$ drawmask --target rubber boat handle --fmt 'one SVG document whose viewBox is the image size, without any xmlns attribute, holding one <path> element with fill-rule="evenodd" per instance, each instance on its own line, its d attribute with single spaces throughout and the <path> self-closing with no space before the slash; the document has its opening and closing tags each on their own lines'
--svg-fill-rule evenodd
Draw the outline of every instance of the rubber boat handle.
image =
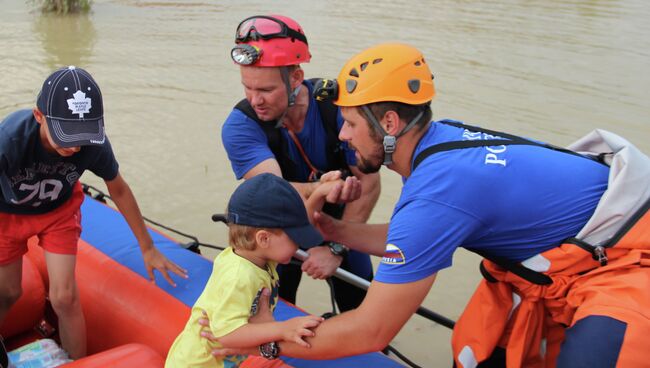
<svg viewBox="0 0 650 368">
<path fill-rule="evenodd" d="M 344 270 L 339 267 L 335 270 L 334 276 L 357 287 L 367 290 L 370 286 L 370 282 L 348 271 Z M 418 314 L 437 323 L 449 328 L 452 330 L 456 322 L 446 317 L 421 306 L 420 306 L 416 312 Z M 305 251 L 299 248 L 295 253 L 294 257 L 303 262 L 308 258 L 309 254 Z"/>
</svg>

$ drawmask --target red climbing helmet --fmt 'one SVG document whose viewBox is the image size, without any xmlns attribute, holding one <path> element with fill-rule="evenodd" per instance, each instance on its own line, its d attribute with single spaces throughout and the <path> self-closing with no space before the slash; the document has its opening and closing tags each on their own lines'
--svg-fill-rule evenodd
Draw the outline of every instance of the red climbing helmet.
<svg viewBox="0 0 650 368">
<path fill-rule="evenodd" d="M 311 57 L 309 52 L 307 39 L 301 26 L 291 18 L 279 15 L 272 15 L 266 16 L 258 15 L 244 19 L 237 27 L 235 38 L 236 45 L 231 51 L 231 57 L 237 64 L 267 67 L 273 67 L 295 65 L 310 61 Z"/>
</svg>

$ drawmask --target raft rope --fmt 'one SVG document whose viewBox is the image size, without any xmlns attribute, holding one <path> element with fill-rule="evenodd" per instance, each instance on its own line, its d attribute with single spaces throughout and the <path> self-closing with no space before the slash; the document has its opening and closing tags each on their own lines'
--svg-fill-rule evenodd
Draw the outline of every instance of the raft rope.
<svg viewBox="0 0 650 368">
<path fill-rule="evenodd" d="M 151 224 L 181 236 L 191 239 L 191 241 L 181 245 L 186 249 L 200 254 L 199 246 L 203 246 L 212 249 L 223 250 L 226 248 L 206 243 L 200 242 L 197 237 L 177 230 L 164 225 L 158 222 L 142 216 L 145 221 Z M 452 320 L 428 309 L 420 306 L 415 313 L 431 321 L 446 327 L 450 329 L 454 328 L 455 322 Z M 370 284 L 368 281 L 339 268 L 335 275 L 340 279 L 349 283 L 358 288 L 367 290 Z M 111 197 L 94 186 L 82 183 L 82 188 L 83 192 L 92 198 L 103 203 L 108 199 L 114 204 L 116 204 Z M 392 346 L 388 345 L 383 351 L 385 354 L 392 353 L 409 366 L 413 368 L 422 368 L 413 362 Z M 335 293 L 331 277 L 326 280 L 330 289 L 330 294 L 332 309 L 332 313 L 325 313 L 326 319 L 339 314 L 336 306 L 335 297 Z M 302 260 L 292 258 L 291 264 L 302 265 Z M 213 217 L 213 221 L 220 221 L 221 219 Z M 297 254 L 299 257 L 300 249 Z M 96 193 L 92 195 L 91 191 Z"/>
<path fill-rule="evenodd" d="M 200 253 L 198 246 L 203 246 L 209 248 L 220 250 L 224 250 L 226 248 L 210 244 L 200 242 L 197 237 L 190 235 L 169 227 L 143 216 L 142 216 L 145 221 L 156 226 L 176 234 L 192 240 L 192 241 L 181 245 L 184 246 L 183 247 L 196 253 Z M 94 199 L 106 204 L 106 199 L 109 199 L 112 203 L 116 204 L 111 197 L 95 187 L 87 184 L 82 183 L 82 191 Z M 96 192 L 94 195 L 89 190 Z"/>
</svg>

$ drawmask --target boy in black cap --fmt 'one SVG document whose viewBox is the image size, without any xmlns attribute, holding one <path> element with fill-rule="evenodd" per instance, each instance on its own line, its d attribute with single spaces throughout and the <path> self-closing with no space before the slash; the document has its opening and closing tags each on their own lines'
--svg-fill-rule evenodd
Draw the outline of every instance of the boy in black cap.
<svg viewBox="0 0 650 368">
<path fill-rule="evenodd" d="M 94 79 L 83 69 L 70 66 L 56 71 L 47 78 L 37 99 L 37 108 L 20 110 L 9 115 L 0 124 L 0 281 L 0 325 L 8 310 L 21 295 L 22 257 L 27 251 L 27 239 L 36 235 L 44 252 L 49 275 L 49 299 L 59 319 L 59 333 L 63 347 L 74 360 L 86 354 L 86 329 L 74 275 L 78 239 L 81 233 L 80 206 L 84 198 L 79 179 L 86 169 L 104 179 L 110 195 L 123 215 L 138 241 L 149 277 L 153 281 L 156 268 L 169 283 L 174 284 L 167 271 L 186 277 L 186 272 L 169 260 L 156 249 L 147 231 L 134 196 L 119 172 L 117 163 L 104 129 L 102 95 Z"/>
<path fill-rule="evenodd" d="M 319 232 L 311 225 L 303 201 L 297 191 L 285 180 L 272 174 L 265 173 L 244 181 L 235 191 L 230 199 L 225 217 L 229 228 L 229 246 L 215 259 L 212 273 L 203 292 L 192 308 L 191 316 L 184 329 L 174 342 L 167 357 L 166 367 L 190 366 L 195 367 L 226 367 L 239 366 L 246 356 L 227 356 L 222 360 L 211 355 L 211 350 L 221 345 L 201 337 L 204 328 L 198 322 L 205 310 L 210 322 L 209 333 L 230 346 L 240 346 L 260 345 L 260 352 L 265 358 L 273 359 L 279 355 L 276 341 L 287 340 L 309 347 L 303 338 L 314 334 L 311 330 L 324 319 L 316 316 L 297 317 L 286 321 L 257 324 L 248 324 L 249 317 L 256 314 L 260 296 L 263 291 L 270 292 L 270 303 L 273 308 L 277 302 L 279 283 L 275 265 L 288 263 L 299 247 L 305 249 L 320 245 L 323 239 Z M 322 207 L 326 193 L 339 183 L 332 182 L 313 195 L 313 202 L 308 206 Z"/>
</svg>

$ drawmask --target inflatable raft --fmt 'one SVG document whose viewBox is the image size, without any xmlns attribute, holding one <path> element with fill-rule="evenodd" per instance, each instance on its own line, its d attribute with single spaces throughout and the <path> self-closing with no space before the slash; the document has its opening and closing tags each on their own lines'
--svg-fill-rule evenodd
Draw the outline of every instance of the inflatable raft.
<svg viewBox="0 0 650 368">
<path fill-rule="evenodd" d="M 183 328 L 189 316 L 191 307 L 200 294 L 211 272 L 213 262 L 184 248 L 180 243 L 150 229 L 155 244 L 160 251 L 189 272 L 189 280 L 172 275 L 178 287 L 171 287 L 158 273 L 155 285 L 147 280 L 143 262 L 137 243 L 122 216 L 112 208 L 87 195 L 81 209 L 83 230 L 79 244 L 76 275 L 88 330 L 88 356 L 64 366 L 69 367 L 162 367 L 168 350 L 177 335 Z M 56 317 L 46 301 L 48 281 L 42 250 L 32 238 L 23 263 L 23 294 L 17 304 L 13 306 L 0 330 L 9 350 L 46 337 L 56 337 Z M 318 368 L 339 367 L 403 367 L 381 353 L 371 353 L 342 359 L 314 361 L 282 357 L 274 362 L 258 357 L 248 357 L 243 367 L 314 367 Z M 283 320 L 306 313 L 281 300 L 274 313 L 276 320 Z"/>
</svg>

